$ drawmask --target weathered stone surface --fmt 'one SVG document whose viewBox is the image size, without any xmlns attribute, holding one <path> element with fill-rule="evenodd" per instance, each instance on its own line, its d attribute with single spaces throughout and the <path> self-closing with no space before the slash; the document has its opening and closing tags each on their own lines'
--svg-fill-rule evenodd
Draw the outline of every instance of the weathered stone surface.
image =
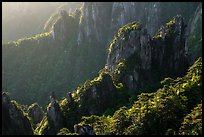
<svg viewBox="0 0 204 137">
<path fill-rule="evenodd" d="M 89 38 L 94 36 L 94 41 L 97 41 L 98 45 L 103 44 L 101 46 L 108 44 L 112 38 L 119 28 L 128 23 L 134 21 L 139 21 L 146 26 L 148 33 L 152 36 L 156 31 L 159 27 L 161 25 L 160 4 L 159 2 L 146 3 L 142 2 L 92 2 L 88 3 L 84 3 L 82 14 L 82 19 L 78 35 L 78 45 L 80 45 Z M 89 40 L 87 41 L 92 42 L 90 38 Z"/>
<path fill-rule="evenodd" d="M 108 32 L 111 18 L 111 14 L 106 14 L 110 12 L 111 12 L 112 6 L 112 2 L 90 2 L 88 3 L 84 3 L 82 13 L 82 18 L 78 35 L 78 45 L 83 45 L 85 41 L 86 42 L 90 43 L 94 41 L 95 42 L 102 46 L 102 43 L 105 43 L 107 40 L 107 34 L 103 33 L 106 32 Z M 91 37 L 92 39 L 89 38 Z"/>
<path fill-rule="evenodd" d="M 128 88 L 136 90 L 140 87 L 146 86 L 144 83 L 150 83 L 154 81 L 155 76 L 159 78 L 161 77 L 170 76 L 181 75 L 186 69 L 188 65 L 187 58 L 185 52 L 185 26 L 182 17 L 178 15 L 171 20 L 165 27 L 161 27 L 157 34 L 152 38 L 150 36 L 147 31 L 144 27 L 140 25 L 137 29 L 129 30 L 126 28 L 131 27 L 127 25 L 127 27 L 122 29 L 127 29 L 127 30 L 122 32 L 118 37 L 112 45 L 111 52 L 109 52 L 107 60 L 108 69 L 110 74 L 115 73 L 116 66 L 117 66 L 121 59 L 126 59 L 127 61 L 129 57 L 134 55 L 135 56 L 130 58 L 136 63 L 131 65 L 133 67 L 128 70 L 125 75 L 120 78 L 126 85 Z M 132 25 L 136 25 L 138 23 L 132 23 Z"/>
</svg>

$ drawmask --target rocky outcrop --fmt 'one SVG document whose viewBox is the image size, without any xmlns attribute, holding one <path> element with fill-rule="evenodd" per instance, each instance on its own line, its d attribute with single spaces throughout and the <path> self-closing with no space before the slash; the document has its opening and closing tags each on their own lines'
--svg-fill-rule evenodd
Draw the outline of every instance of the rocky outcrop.
<svg viewBox="0 0 204 137">
<path fill-rule="evenodd" d="M 52 33 L 53 39 L 59 39 L 63 41 L 65 38 L 65 37 L 68 33 L 67 25 L 68 23 L 68 15 L 66 11 L 64 10 L 60 10 L 59 13 L 60 17 L 59 18 L 55 23 L 53 26 L 53 29 Z"/>
<path fill-rule="evenodd" d="M 70 39 L 70 36 L 71 38 L 74 32 L 76 30 L 72 28 L 77 28 L 78 24 L 79 23 L 76 23 L 77 18 L 76 20 L 73 16 L 68 15 L 67 11 L 65 10 L 59 10 L 58 13 L 57 17 L 55 17 L 56 19 L 54 20 L 57 20 L 53 23 L 52 28 L 52 35 L 53 39 L 58 40 L 56 41 L 67 42 L 68 39 Z"/>
<path fill-rule="evenodd" d="M 145 86 L 145 83 L 151 83 L 155 81 L 157 76 L 159 80 L 163 77 L 181 75 L 186 69 L 188 64 L 185 52 L 185 27 L 182 16 L 176 16 L 168 23 L 167 23 L 165 27 L 161 27 L 155 36 L 151 38 L 146 29 L 140 24 L 136 22 L 130 23 L 120 29 L 114 39 L 111 43 L 109 48 L 109 52 L 107 60 L 108 70 L 110 74 L 116 74 L 121 75 L 120 80 L 124 83 L 131 89 L 137 90 L 140 88 Z M 117 68 L 120 63 L 122 59 L 127 60 L 129 68 L 126 68 L 126 72 L 122 74 Z"/>
<path fill-rule="evenodd" d="M 162 68 L 163 75 L 180 74 L 185 71 L 188 65 L 186 53 L 185 48 L 185 40 L 186 38 L 185 33 L 186 29 L 186 25 L 184 24 L 183 17 L 179 15 L 178 15 L 168 22 L 164 28 L 161 28 L 152 40 L 151 43 L 152 51 L 151 49 L 152 55 L 151 64 L 153 69 L 157 69 Z"/>
<path fill-rule="evenodd" d="M 109 53 L 107 59 L 107 63 L 109 72 L 112 73 L 115 69 L 117 65 L 121 59 L 126 59 L 132 55 L 136 52 L 137 52 L 139 56 L 140 53 L 141 58 L 144 60 L 142 66 L 144 68 L 148 68 L 150 67 L 150 63 L 151 54 L 150 52 L 146 52 L 146 50 L 149 50 L 150 44 L 150 37 L 147 33 L 147 30 L 138 23 L 137 22 L 133 22 L 133 23 L 128 24 L 123 27 L 120 29 L 111 43 L 110 47 L 109 48 Z M 146 54 L 149 54 L 147 57 Z M 149 63 L 148 64 L 148 65 L 145 64 Z"/>
<path fill-rule="evenodd" d="M 36 103 L 32 104 L 28 109 L 28 116 L 32 119 L 34 126 L 39 123 L 40 123 L 44 115 L 44 113 L 41 107 Z"/>
<path fill-rule="evenodd" d="M 5 93 L 2 93 L 2 134 L 5 135 L 33 135 L 33 131 L 30 123 L 28 119 L 25 115 L 23 111 L 19 109 L 17 105 L 18 105 L 15 101 L 11 101 L 9 96 Z"/>
<path fill-rule="evenodd" d="M 45 134 L 56 134 L 58 130 L 60 130 L 63 126 L 63 122 L 62 113 L 59 106 L 58 102 L 53 98 L 51 98 L 51 103 L 48 105 L 47 110 L 47 114 L 48 124 L 50 128 L 49 129 L 47 133 Z"/>
</svg>

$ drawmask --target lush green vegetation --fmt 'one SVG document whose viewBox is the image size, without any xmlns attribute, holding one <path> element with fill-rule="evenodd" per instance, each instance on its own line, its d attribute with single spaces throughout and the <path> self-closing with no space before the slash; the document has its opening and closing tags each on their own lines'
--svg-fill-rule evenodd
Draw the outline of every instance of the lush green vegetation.
<svg viewBox="0 0 204 137">
<path fill-rule="evenodd" d="M 166 79 L 166 80 L 162 82 L 164 84 L 163 87 L 152 93 L 143 93 L 138 96 L 138 100 L 134 102 L 133 106 L 129 108 L 123 107 L 116 111 L 113 116 L 100 116 L 102 117 L 97 116 L 83 117 L 81 120 L 81 124 L 88 124 L 94 127 L 94 131 L 99 135 L 105 134 L 128 135 L 133 135 L 157 134 L 155 135 L 164 134 L 201 134 L 202 132 L 201 118 L 202 113 L 201 109 L 201 105 L 196 106 L 202 99 L 202 64 L 202 59 L 200 58 L 189 70 L 187 74 L 183 78 L 178 77 L 177 79 L 173 80 Z M 196 107 L 191 114 L 190 111 L 195 107 Z"/>
<path fill-rule="evenodd" d="M 91 80 L 87 80 L 84 84 L 79 86 L 73 93 L 74 102 L 70 103 L 65 99 L 59 101 L 61 110 L 63 112 L 64 126 L 68 129 L 64 129 L 58 134 L 68 134 L 68 130 L 73 133 L 73 125 L 80 122 L 81 125 L 89 125 L 94 127 L 94 131 L 99 135 L 114 134 L 120 135 L 123 134 L 127 135 L 132 134 L 178 134 L 185 129 L 181 126 L 185 116 L 189 114 L 194 107 L 202 100 L 202 78 L 202 60 L 201 58 L 190 67 L 188 73 L 183 77 L 179 77 L 175 79 L 169 78 L 165 78 L 161 83 L 162 87 L 155 92 L 151 91 L 146 91 L 146 93 L 128 91 L 126 87 L 121 82 L 116 79 L 120 73 L 114 74 L 110 77 L 107 71 L 107 66 L 99 72 L 99 76 Z M 128 63 L 130 65 L 133 58 L 134 62 L 134 56 L 132 56 L 127 60 L 122 60 L 118 65 L 116 71 L 121 71 L 126 70 L 124 73 L 129 69 L 131 69 L 131 66 L 127 67 Z M 44 119 L 36 130 L 39 134 L 43 134 L 43 131 L 48 125 L 46 118 Z M 113 85 L 114 87 L 112 91 L 106 87 L 109 85 L 103 80 L 106 76 L 111 78 L 107 81 L 109 82 L 114 81 Z M 114 105 L 108 104 L 103 110 L 102 105 L 110 100 L 105 101 L 104 99 L 110 97 Z M 200 134 L 200 126 L 193 130 L 197 132 L 191 131 L 195 134 Z M 93 89 L 96 88 L 96 97 L 93 97 Z M 98 116 L 91 114 L 93 113 L 97 114 Z"/>
<path fill-rule="evenodd" d="M 67 128 L 64 128 L 60 129 L 60 131 L 56 134 L 59 135 L 79 135 L 75 133 L 71 133 Z"/>
<path fill-rule="evenodd" d="M 179 130 L 179 134 L 184 135 L 202 135 L 202 101 L 200 105 L 199 103 L 192 111 L 192 112 L 185 117 Z"/>
<path fill-rule="evenodd" d="M 15 99 L 19 102 L 25 104 L 30 104 L 33 102 L 37 102 L 42 105 L 48 104 L 49 94 L 54 90 L 59 98 L 63 96 L 66 92 L 71 90 L 84 80 L 87 79 L 91 72 L 87 74 L 88 70 L 84 71 L 85 75 L 80 78 L 80 79 L 75 77 L 79 72 L 77 68 L 83 68 L 87 62 L 81 63 L 82 67 L 78 66 L 74 63 L 80 59 L 79 55 L 82 49 L 75 48 L 77 44 L 76 45 L 77 30 L 79 19 L 79 17 L 75 16 L 69 16 L 68 21 L 67 27 L 72 28 L 69 36 L 66 40 L 66 42 L 60 42 L 56 40 L 52 39 L 51 33 L 46 33 L 38 34 L 32 37 L 22 39 L 2 45 L 2 60 L 3 64 L 2 69 L 2 89 L 3 91 L 7 90 L 11 93 L 11 97 Z M 72 66 L 72 69 L 69 67 Z"/>
</svg>

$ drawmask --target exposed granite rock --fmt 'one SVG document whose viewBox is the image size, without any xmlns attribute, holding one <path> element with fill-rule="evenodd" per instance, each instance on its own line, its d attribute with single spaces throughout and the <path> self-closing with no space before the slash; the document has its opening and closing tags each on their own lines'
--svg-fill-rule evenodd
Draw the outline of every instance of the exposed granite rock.
<svg viewBox="0 0 204 137">
<path fill-rule="evenodd" d="M 115 69 L 115 68 L 121 59 L 126 59 L 136 52 L 137 50 L 138 56 L 140 53 L 141 59 L 142 57 L 145 61 L 142 63 L 147 63 L 147 58 L 149 57 L 144 54 L 150 53 L 149 52 L 145 52 L 145 49 L 150 46 L 149 45 L 150 38 L 146 32 L 146 29 L 141 27 L 141 24 L 137 23 L 138 22 L 135 22 L 128 24 L 121 28 L 118 33 L 119 33 L 119 36 L 112 41 L 109 49 L 109 53 L 107 59 L 107 63 L 109 72 L 112 73 Z M 149 65 L 141 65 L 144 67 L 149 67 Z"/>
<path fill-rule="evenodd" d="M 15 101 L 11 101 L 9 97 L 6 93 L 2 93 L 2 134 L 5 135 L 33 135 L 33 131 L 30 123 L 27 117 L 22 110 L 19 109 L 17 105 L 18 105 Z"/>
<path fill-rule="evenodd" d="M 188 65 L 187 58 L 185 50 L 185 40 L 186 38 L 185 33 L 186 29 L 186 25 L 184 24 L 183 17 L 179 15 L 176 15 L 171 21 L 167 23 L 164 29 L 165 30 L 160 30 L 152 40 L 151 42 L 152 52 L 152 58 L 151 62 L 152 66 L 153 69 L 157 69 L 162 68 L 164 75 L 177 74 L 175 73 L 180 74 L 185 71 Z M 164 36 L 164 38 L 161 37 Z"/>
<path fill-rule="evenodd" d="M 78 34 L 78 45 L 80 45 L 84 43 L 82 42 L 91 36 L 95 38 L 98 44 L 99 45 L 103 43 L 103 45 L 108 43 L 119 28 L 128 23 L 134 21 L 140 21 L 148 29 L 148 33 L 152 36 L 154 34 L 161 24 L 160 19 L 160 3 L 158 2 L 147 3 L 141 2 L 92 2 L 88 3 L 84 3 L 82 13 L 82 20 L 80 26 L 80 30 Z"/>
<path fill-rule="evenodd" d="M 110 25 L 111 15 L 112 14 L 106 14 L 110 12 L 111 12 L 112 4 L 112 2 L 87 2 L 89 3 L 84 3 L 82 13 L 82 18 L 78 35 L 78 45 L 80 45 L 84 43 L 84 41 L 91 43 L 92 41 L 96 42 L 100 45 L 102 43 L 107 40 L 107 35 L 103 33 L 109 31 L 109 27 L 106 27 Z M 92 37 L 92 39 L 89 38 Z"/>
</svg>

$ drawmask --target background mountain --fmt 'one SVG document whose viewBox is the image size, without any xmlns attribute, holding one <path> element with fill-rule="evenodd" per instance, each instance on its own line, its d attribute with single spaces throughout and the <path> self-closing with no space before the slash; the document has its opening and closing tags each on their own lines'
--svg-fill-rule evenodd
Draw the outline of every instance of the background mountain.
<svg viewBox="0 0 204 137">
<path fill-rule="evenodd" d="M 35 2 L 3 2 L 2 5 L 2 43 L 22 38 L 29 37 L 35 34 L 42 33 L 45 23 L 53 13 L 57 12 L 57 10 L 61 9 L 65 9 L 69 12 L 73 12 L 76 8 L 80 8 L 82 3 L 78 2 L 79 3 L 71 2 L 54 2 L 56 3 L 48 2 L 39 2 L 41 3 Z"/>
</svg>

